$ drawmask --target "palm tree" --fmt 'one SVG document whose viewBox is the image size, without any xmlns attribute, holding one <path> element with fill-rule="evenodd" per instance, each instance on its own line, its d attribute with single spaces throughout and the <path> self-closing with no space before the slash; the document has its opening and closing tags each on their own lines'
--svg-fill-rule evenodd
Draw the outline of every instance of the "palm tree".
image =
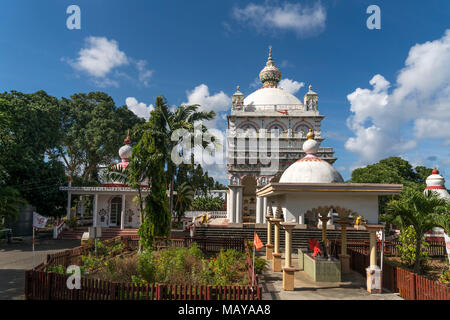
<svg viewBox="0 0 450 320">
<path fill-rule="evenodd" d="M 167 157 L 167 172 L 170 179 L 169 190 L 169 210 L 172 214 L 173 208 L 173 199 L 174 181 L 176 170 L 176 165 L 170 156 L 171 152 L 178 144 L 182 138 L 176 141 L 172 141 L 172 136 L 175 131 L 179 129 L 184 129 L 193 134 L 199 134 L 209 136 L 209 135 L 205 126 L 201 124 L 201 132 L 194 132 L 195 124 L 199 121 L 212 120 L 215 116 L 215 112 L 213 111 L 206 112 L 198 111 L 199 105 L 182 105 L 178 107 L 173 112 L 168 109 L 167 104 L 164 99 L 165 107 L 160 109 L 162 117 L 161 118 L 165 120 L 165 124 L 161 124 L 162 132 L 166 133 L 165 134 L 167 145 L 166 155 Z M 207 147 L 207 143 L 203 142 L 206 139 L 200 139 L 202 142 L 202 147 Z M 194 142 L 194 148 L 197 140 L 192 136 L 192 142 Z"/>
<path fill-rule="evenodd" d="M 432 192 L 424 192 L 409 188 L 405 188 L 398 200 L 391 200 L 387 205 L 387 218 L 393 221 L 400 221 L 403 226 L 407 226 L 412 225 L 416 233 L 416 251 L 414 267 L 414 272 L 419 273 L 421 269 L 421 264 L 422 260 L 421 249 L 423 239 L 426 233 L 427 232 L 434 227 L 438 226 L 438 221 L 436 220 L 436 216 L 450 213 L 450 204 L 444 199 L 438 198 L 436 194 Z"/>
<path fill-rule="evenodd" d="M 175 206 L 174 205 L 176 212 L 177 210 L 177 216 L 178 222 L 179 224 L 180 220 L 187 208 L 189 208 L 191 204 L 194 199 L 194 191 L 192 187 L 186 182 L 183 182 L 182 184 L 178 186 L 177 191 Z"/>
<path fill-rule="evenodd" d="M 435 216 L 436 224 L 437 226 L 442 228 L 447 235 L 450 235 L 450 212 L 448 213 L 440 214 L 436 214 Z"/>
</svg>

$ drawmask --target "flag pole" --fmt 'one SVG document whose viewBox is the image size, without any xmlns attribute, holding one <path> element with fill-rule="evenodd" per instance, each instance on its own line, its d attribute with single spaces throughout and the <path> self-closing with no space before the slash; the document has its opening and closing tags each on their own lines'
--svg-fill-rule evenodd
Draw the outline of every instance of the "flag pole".
<svg viewBox="0 0 450 320">
<path fill-rule="evenodd" d="M 253 243 L 253 261 L 252 276 L 252 292 L 254 288 L 255 270 L 255 246 Z"/>
</svg>

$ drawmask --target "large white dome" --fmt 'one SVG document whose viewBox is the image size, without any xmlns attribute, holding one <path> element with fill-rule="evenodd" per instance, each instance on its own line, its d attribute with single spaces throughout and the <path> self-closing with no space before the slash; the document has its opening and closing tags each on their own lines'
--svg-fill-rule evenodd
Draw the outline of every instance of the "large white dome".
<svg viewBox="0 0 450 320">
<path fill-rule="evenodd" d="M 265 106 L 272 106 L 276 105 L 280 106 L 295 105 L 302 105 L 302 102 L 296 97 L 282 88 L 271 88 L 261 88 L 249 95 L 244 99 L 244 106 L 253 106 L 257 109 L 262 108 Z"/>
</svg>

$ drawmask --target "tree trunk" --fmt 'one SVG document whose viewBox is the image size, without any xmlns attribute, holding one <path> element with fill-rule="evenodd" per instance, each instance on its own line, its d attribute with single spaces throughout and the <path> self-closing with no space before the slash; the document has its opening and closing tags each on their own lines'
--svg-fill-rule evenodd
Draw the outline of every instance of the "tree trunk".
<svg viewBox="0 0 450 320">
<path fill-rule="evenodd" d="M 419 274 L 420 274 L 421 260 L 421 248 L 422 236 L 416 238 L 416 257 L 414 267 L 414 273 Z M 417 236 L 417 233 L 416 234 Z"/>
</svg>

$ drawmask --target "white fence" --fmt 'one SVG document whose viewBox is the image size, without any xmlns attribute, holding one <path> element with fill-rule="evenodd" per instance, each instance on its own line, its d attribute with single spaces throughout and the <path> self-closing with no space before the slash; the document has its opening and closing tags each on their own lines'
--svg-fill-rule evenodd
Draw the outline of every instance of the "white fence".
<svg viewBox="0 0 450 320">
<path fill-rule="evenodd" d="M 227 218 L 227 211 L 186 211 L 185 213 L 185 217 L 192 218 L 196 218 L 194 217 L 200 216 L 205 213 L 206 213 L 208 218 Z"/>
</svg>

